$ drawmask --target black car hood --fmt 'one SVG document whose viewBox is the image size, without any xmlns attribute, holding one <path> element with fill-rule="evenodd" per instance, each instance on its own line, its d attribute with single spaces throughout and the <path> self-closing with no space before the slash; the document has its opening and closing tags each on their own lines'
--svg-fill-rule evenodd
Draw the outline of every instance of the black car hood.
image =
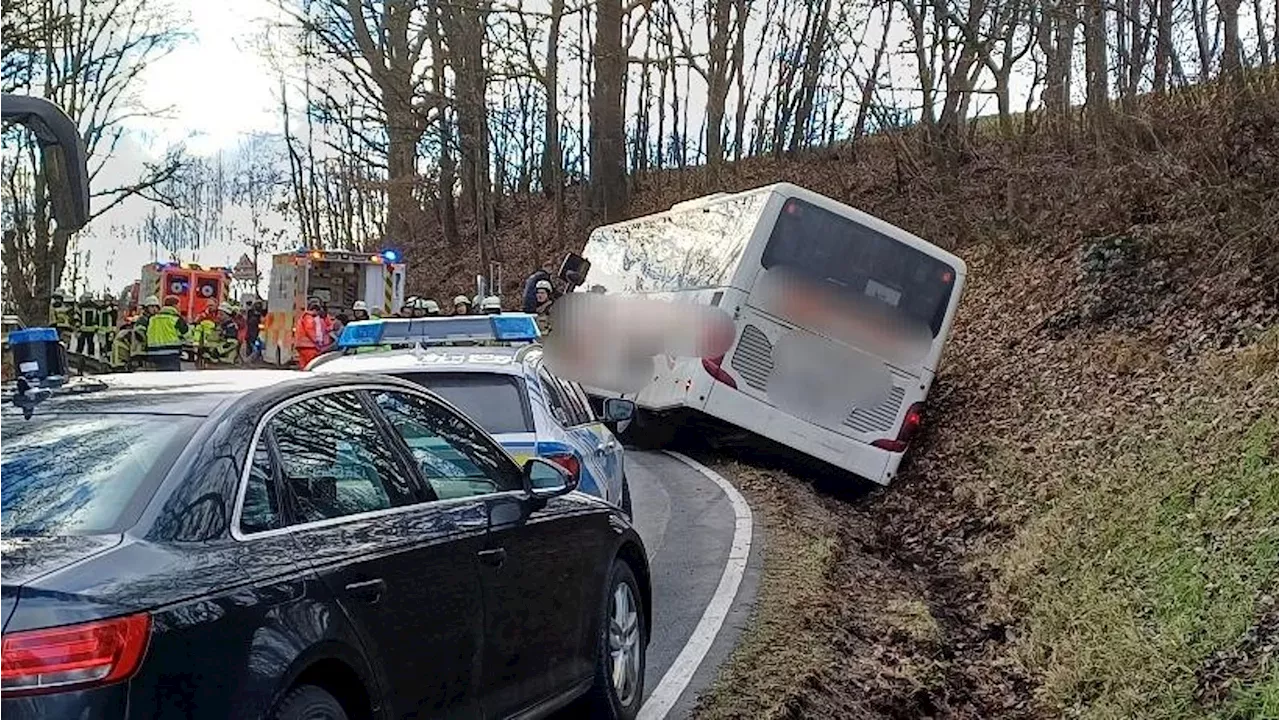
<svg viewBox="0 0 1280 720">
<path fill-rule="evenodd" d="M 111 535 L 71 536 L 6 537 L 0 541 L 0 577 L 4 581 L 0 590 L 0 627 L 7 626 L 17 602 L 19 591 L 22 586 L 44 575 L 66 567 L 76 562 L 116 546 L 122 541 L 122 534 Z"/>
</svg>

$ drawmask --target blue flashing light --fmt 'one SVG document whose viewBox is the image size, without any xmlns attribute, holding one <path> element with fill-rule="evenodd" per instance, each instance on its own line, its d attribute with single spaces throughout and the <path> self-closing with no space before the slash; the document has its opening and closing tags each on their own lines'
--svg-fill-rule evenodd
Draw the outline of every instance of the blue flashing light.
<svg viewBox="0 0 1280 720">
<path fill-rule="evenodd" d="M 379 344 L 384 328 L 384 321 L 378 320 L 369 320 L 367 321 L 355 321 L 347 324 L 343 329 L 338 340 L 338 345 L 343 348 L 352 347 L 370 346 Z"/>
<path fill-rule="evenodd" d="M 401 346 L 419 344 L 426 345 L 448 343 L 509 342 L 514 343 L 536 341 L 540 335 L 534 315 L 519 313 L 508 313 L 498 315 L 431 318 L 397 318 L 352 322 L 345 326 L 338 340 L 338 347 L 343 349 L 379 345 Z"/>
<path fill-rule="evenodd" d="M 382 251 L 381 255 L 387 262 L 394 263 L 399 260 L 399 253 L 394 250 L 389 249 Z"/>
<path fill-rule="evenodd" d="M 501 341 L 529 342 L 537 339 L 540 333 L 534 315 L 512 313 L 492 316 L 491 320 L 495 339 Z"/>
<path fill-rule="evenodd" d="M 59 336 L 56 329 L 47 327 L 14 330 L 8 334 L 8 342 L 11 346 L 16 345 L 46 342 L 59 342 Z"/>
</svg>

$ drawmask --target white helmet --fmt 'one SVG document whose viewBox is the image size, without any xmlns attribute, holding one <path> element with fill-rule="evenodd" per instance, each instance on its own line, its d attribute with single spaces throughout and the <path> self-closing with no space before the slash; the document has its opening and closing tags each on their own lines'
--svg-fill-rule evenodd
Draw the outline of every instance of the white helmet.
<svg viewBox="0 0 1280 720">
<path fill-rule="evenodd" d="M 93 293 L 89 292 L 86 292 L 81 295 L 80 300 L 81 303 L 90 303 L 94 301 Z"/>
<path fill-rule="evenodd" d="M 481 307 L 482 311 L 486 313 L 501 313 L 501 300 L 496 296 L 489 296 L 484 298 Z"/>
<path fill-rule="evenodd" d="M 225 313 L 229 315 L 235 314 L 235 310 L 233 306 L 227 302 L 223 302 L 218 306 L 218 310 Z"/>
<path fill-rule="evenodd" d="M 63 299 L 67 296 L 67 292 L 63 289 L 59 288 L 54 291 L 51 295 L 51 297 L 59 299 Z"/>
<path fill-rule="evenodd" d="M 549 293 L 553 292 L 553 287 L 550 281 L 545 279 L 543 280 L 539 280 L 535 285 L 535 290 L 543 290 Z"/>
<path fill-rule="evenodd" d="M 142 307 L 159 307 L 161 304 L 157 296 L 151 295 L 146 297 L 145 297 L 142 303 Z"/>
<path fill-rule="evenodd" d="M 458 295 L 453 298 L 453 305 L 464 304 L 470 306 L 472 303 L 472 301 L 464 295 Z"/>
<path fill-rule="evenodd" d="M 430 314 L 439 314 L 440 310 L 438 303 L 432 299 L 425 299 L 421 301 L 421 306 Z"/>
<path fill-rule="evenodd" d="M 353 303 L 352 307 L 352 311 L 368 311 L 368 308 L 366 302 L 362 300 L 358 300 Z"/>
</svg>

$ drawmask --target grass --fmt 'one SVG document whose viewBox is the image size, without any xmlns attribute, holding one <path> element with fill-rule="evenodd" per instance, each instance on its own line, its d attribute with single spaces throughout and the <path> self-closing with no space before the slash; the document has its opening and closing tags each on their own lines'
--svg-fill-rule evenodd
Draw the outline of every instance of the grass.
<svg viewBox="0 0 1280 720">
<path fill-rule="evenodd" d="M 1007 610 L 1024 627 L 1015 655 L 1041 681 L 1037 700 L 1054 715 L 1093 718 L 1276 717 L 1276 672 L 1273 641 L 1265 659 L 1241 659 L 1233 668 L 1225 701 L 1205 689 L 1204 668 L 1218 655 L 1232 652 L 1263 615 L 1274 612 L 1278 555 L 1275 336 L 1272 331 L 1252 350 L 1200 372 L 1217 379 L 1160 413 L 1132 419 L 1121 433 L 1086 454 L 1095 461 L 1060 460 L 1069 467 L 1021 467 L 1019 458 L 1006 454 L 999 459 L 1013 473 L 1062 473 L 1061 491 L 1046 500 L 1047 509 L 1024 526 L 997 563 L 1001 575 L 995 587 Z"/>
</svg>

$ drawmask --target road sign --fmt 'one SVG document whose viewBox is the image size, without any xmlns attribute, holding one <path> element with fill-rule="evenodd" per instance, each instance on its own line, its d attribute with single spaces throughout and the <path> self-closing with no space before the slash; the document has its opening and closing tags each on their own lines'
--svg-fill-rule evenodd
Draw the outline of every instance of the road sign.
<svg viewBox="0 0 1280 720">
<path fill-rule="evenodd" d="M 242 256 L 233 269 L 233 278 L 237 280 L 246 281 L 252 281 L 257 279 L 258 275 L 258 271 L 256 266 L 247 254 Z"/>
</svg>

